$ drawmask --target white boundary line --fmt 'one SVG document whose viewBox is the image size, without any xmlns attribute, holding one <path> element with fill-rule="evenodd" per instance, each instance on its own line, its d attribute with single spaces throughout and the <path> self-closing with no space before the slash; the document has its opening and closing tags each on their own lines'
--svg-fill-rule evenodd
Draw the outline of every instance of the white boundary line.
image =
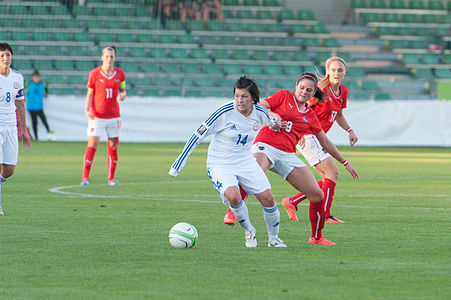
<svg viewBox="0 0 451 300">
<path fill-rule="evenodd" d="M 104 195 L 88 194 L 64 191 L 63 190 L 74 188 L 85 188 L 78 185 L 70 185 L 66 186 L 62 186 L 48 189 L 49 192 L 63 195 L 70 197 L 114 199 L 126 198 L 130 199 L 147 200 L 159 201 L 182 202 L 207 203 L 211 204 L 222 203 L 219 197 L 217 197 L 217 201 L 213 200 L 191 199 L 184 199 L 176 198 L 166 194 L 134 195 Z M 379 193 L 377 194 L 349 194 L 345 196 L 350 198 L 363 197 L 381 197 L 385 198 L 390 197 L 390 198 L 401 197 L 411 197 L 448 198 L 450 195 L 441 194 L 422 196 L 422 195 L 403 193 L 398 194 L 392 193 Z M 417 210 L 441 210 L 446 211 L 451 210 L 451 208 L 441 207 L 434 208 L 424 207 L 412 207 L 382 206 L 360 205 L 334 204 L 335 206 L 347 208 L 366 209 L 392 209 L 397 208 Z M 176 183 L 177 181 L 169 181 L 164 181 L 143 182 L 137 183 L 122 183 L 121 185 L 155 184 L 170 183 Z M 179 181 L 185 183 L 210 182 L 207 180 L 188 180 L 186 181 Z M 211 194 L 196 194 L 192 197 L 212 197 Z M 257 201 L 248 202 L 248 204 L 259 205 Z M 300 204 L 303 206 L 308 206 L 308 202 Z M 104 186 L 101 184 L 96 184 L 96 186 Z M 280 197 L 287 195 L 274 195 Z M 116 187 L 110 187 L 114 189 Z"/>
</svg>

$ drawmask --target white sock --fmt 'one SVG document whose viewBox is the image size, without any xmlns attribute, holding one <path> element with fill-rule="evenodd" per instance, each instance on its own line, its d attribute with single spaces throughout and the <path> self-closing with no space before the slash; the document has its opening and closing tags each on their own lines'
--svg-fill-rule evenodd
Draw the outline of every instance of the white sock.
<svg viewBox="0 0 451 300">
<path fill-rule="evenodd" d="M 0 211 L 2 210 L 1 203 L 1 187 L 3 184 L 4 183 L 8 180 L 0 176 Z"/>
<path fill-rule="evenodd" d="M 235 205 L 229 205 L 235 217 L 243 228 L 248 231 L 255 229 L 251 223 L 250 221 L 249 214 L 247 206 L 243 200 L 239 204 Z"/>
<path fill-rule="evenodd" d="M 277 207 L 277 205 L 273 206 L 275 207 L 264 207 L 264 219 L 267 226 L 269 241 L 278 237 L 280 221 L 280 213 Z"/>
</svg>

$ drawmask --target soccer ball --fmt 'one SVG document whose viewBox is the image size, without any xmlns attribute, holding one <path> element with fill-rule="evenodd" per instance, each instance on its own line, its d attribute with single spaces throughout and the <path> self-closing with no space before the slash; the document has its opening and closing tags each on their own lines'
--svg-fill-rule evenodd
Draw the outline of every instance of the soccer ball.
<svg viewBox="0 0 451 300">
<path fill-rule="evenodd" d="M 169 233 L 169 241 L 172 246 L 176 248 L 190 248 L 194 246 L 198 238 L 198 233 L 196 228 L 192 225 L 185 222 L 181 222 L 174 225 L 171 229 Z"/>
</svg>

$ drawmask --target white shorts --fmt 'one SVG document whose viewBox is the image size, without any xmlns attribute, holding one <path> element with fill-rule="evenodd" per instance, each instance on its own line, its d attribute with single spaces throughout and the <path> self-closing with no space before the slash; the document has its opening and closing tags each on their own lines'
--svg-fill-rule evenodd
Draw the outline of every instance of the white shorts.
<svg viewBox="0 0 451 300">
<path fill-rule="evenodd" d="M 299 168 L 306 167 L 305 163 L 294 153 L 285 152 L 278 149 L 265 143 L 257 142 L 252 147 L 252 153 L 263 153 L 267 156 L 271 163 L 269 170 L 274 172 L 280 175 L 285 179 L 291 172 L 295 168 Z"/>
<path fill-rule="evenodd" d="M 224 204 L 226 204 L 230 201 L 225 197 L 224 193 L 227 188 L 240 185 L 249 195 L 253 195 L 261 193 L 272 188 L 265 174 L 255 159 L 253 159 L 245 164 L 235 165 L 232 166 L 228 165 L 216 165 L 212 164 L 208 165 L 206 171 L 215 188 L 218 192 Z"/>
<path fill-rule="evenodd" d="M 119 118 L 105 119 L 93 118 L 95 119 L 89 119 L 88 124 L 87 135 L 90 136 L 96 136 L 100 137 L 102 134 L 102 132 L 106 131 L 107 137 L 110 138 L 114 138 L 119 137 L 119 133 L 121 125 L 121 119 Z"/>
<path fill-rule="evenodd" d="M 322 161 L 332 156 L 325 150 L 322 147 L 315 135 L 306 135 L 304 136 L 305 144 L 303 150 L 300 145 L 297 145 L 297 148 L 311 166 L 313 167 Z"/>
<path fill-rule="evenodd" d="M 16 165 L 18 160 L 18 136 L 17 127 L 16 126 L 12 127 L 4 127 L 0 129 L 0 162 L 3 164 L 12 165 Z"/>
</svg>

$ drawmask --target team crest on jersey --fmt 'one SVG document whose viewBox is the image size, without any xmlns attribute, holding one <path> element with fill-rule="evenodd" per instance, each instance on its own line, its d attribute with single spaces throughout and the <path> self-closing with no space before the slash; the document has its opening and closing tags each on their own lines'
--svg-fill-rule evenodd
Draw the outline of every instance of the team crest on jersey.
<svg viewBox="0 0 451 300">
<path fill-rule="evenodd" d="M 253 130 L 256 131 L 258 131 L 260 127 L 260 125 L 259 121 L 256 121 L 253 126 Z"/>
<path fill-rule="evenodd" d="M 14 82 L 13 85 L 14 88 L 17 89 L 20 87 L 20 83 L 18 82 Z"/>
<path fill-rule="evenodd" d="M 119 79 L 116 78 L 115 81 L 116 83 L 119 82 Z"/>
<path fill-rule="evenodd" d="M 197 133 L 200 135 L 202 135 L 206 132 L 207 128 L 202 124 L 202 126 L 201 124 L 197 130 Z"/>
<path fill-rule="evenodd" d="M 307 117 L 304 116 L 303 119 L 305 123 L 308 123 Z"/>
</svg>

